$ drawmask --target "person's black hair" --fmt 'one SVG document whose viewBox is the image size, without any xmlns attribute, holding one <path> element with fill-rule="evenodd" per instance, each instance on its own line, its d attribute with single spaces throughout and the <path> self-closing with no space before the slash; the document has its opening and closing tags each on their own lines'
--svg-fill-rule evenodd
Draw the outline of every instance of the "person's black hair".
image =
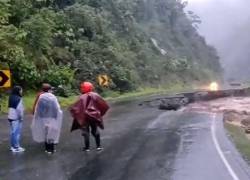
<svg viewBox="0 0 250 180">
<path fill-rule="evenodd" d="M 52 89 L 51 85 L 47 83 L 43 83 L 42 87 L 42 91 L 45 92 L 47 92 Z"/>
<path fill-rule="evenodd" d="M 21 97 L 22 96 L 21 93 L 22 87 L 20 86 L 14 86 L 11 92 L 11 95 L 17 95 Z"/>
</svg>

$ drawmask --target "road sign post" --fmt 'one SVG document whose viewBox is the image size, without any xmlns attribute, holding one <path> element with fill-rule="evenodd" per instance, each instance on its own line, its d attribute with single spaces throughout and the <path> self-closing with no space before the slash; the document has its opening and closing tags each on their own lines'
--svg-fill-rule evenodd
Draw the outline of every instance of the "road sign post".
<svg viewBox="0 0 250 180">
<path fill-rule="evenodd" d="M 98 78 L 98 82 L 100 86 L 104 87 L 108 87 L 109 86 L 110 78 L 106 75 L 99 75 Z"/>
<path fill-rule="evenodd" d="M 0 88 L 10 88 L 11 86 L 11 75 L 10 70 L 0 70 Z"/>
</svg>

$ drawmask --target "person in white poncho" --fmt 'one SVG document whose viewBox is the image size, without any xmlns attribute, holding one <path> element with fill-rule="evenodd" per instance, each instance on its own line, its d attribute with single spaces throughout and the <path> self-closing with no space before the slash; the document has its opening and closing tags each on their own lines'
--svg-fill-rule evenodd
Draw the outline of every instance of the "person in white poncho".
<svg viewBox="0 0 250 180">
<path fill-rule="evenodd" d="M 35 111 L 32 124 L 31 127 L 32 132 L 33 140 L 39 143 L 45 142 L 45 152 L 49 153 L 50 154 L 55 152 L 55 144 L 58 144 L 59 141 L 62 122 L 62 112 L 56 96 L 52 94 L 52 89 L 50 85 L 46 84 L 47 85 L 43 87 L 43 92 L 39 97 L 39 98 L 35 107 Z"/>
</svg>

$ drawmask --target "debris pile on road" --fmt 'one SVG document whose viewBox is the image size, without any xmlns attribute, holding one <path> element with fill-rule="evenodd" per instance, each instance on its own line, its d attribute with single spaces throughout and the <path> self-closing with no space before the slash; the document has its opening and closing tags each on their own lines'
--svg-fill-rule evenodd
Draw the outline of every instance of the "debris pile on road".
<svg viewBox="0 0 250 180">
<path fill-rule="evenodd" d="M 164 110 L 172 110 L 176 111 L 182 107 L 183 106 L 187 105 L 189 102 L 190 101 L 186 98 L 185 97 L 181 98 L 177 98 L 167 99 L 162 99 L 160 105 L 159 104 L 159 109 Z"/>
</svg>

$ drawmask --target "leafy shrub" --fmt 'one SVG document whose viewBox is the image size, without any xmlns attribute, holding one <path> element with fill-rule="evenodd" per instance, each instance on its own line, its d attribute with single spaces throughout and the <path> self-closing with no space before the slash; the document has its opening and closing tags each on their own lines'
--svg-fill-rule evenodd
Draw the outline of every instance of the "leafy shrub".
<svg viewBox="0 0 250 180">
<path fill-rule="evenodd" d="M 59 66 L 53 65 L 46 71 L 41 72 L 41 78 L 43 82 L 47 82 L 51 84 L 51 85 L 56 87 L 60 85 L 72 85 L 74 82 L 74 69 L 73 71 L 70 67 L 64 66 Z"/>
<path fill-rule="evenodd" d="M 16 84 L 20 84 L 26 88 L 31 89 L 37 87 L 37 85 L 41 82 L 41 78 L 39 73 L 37 70 L 35 64 L 25 59 L 21 59 L 12 64 L 10 68 L 13 76 L 14 83 Z"/>
</svg>

